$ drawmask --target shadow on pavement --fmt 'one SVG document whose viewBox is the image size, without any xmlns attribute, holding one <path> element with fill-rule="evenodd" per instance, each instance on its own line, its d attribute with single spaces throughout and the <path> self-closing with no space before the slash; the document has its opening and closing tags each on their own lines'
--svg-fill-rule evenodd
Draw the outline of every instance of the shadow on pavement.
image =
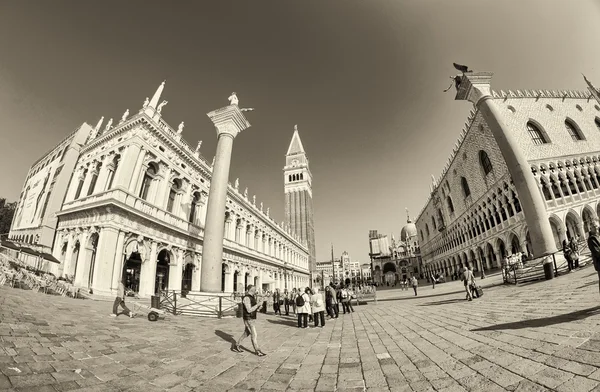
<svg viewBox="0 0 600 392">
<path fill-rule="evenodd" d="M 277 320 L 266 319 L 269 323 L 296 327 L 297 325 L 297 319 L 275 319 Z"/>
<path fill-rule="evenodd" d="M 219 337 L 225 341 L 233 344 L 234 342 L 235 344 L 235 340 L 234 336 L 230 334 L 220 330 L 215 330 L 215 334 Z"/>
<path fill-rule="evenodd" d="M 456 303 L 461 302 L 465 302 L 465 299 L 463 298 L 453 298 L 455 299 L 451 299 L 434 302 L 430 302 L 422 304 L 417 305 L 419 306 L 429 306 L 442 305 Z"/>
<path fill-rule="evenodd" d="M 596 306 L 594 307 L 551 317 L 541 318 L 494 325 L 487 327 L 472 329 L 471 332 L 516 329 L 531 328 L 537 328 L 568 322 L 584 319 L 594 315 L 599 314 L 600 306 Z"/>
<path fill-rule="evenodd" d="M 590 286 L 594 286 L 598 284 L 597 282 L 593 281 L 591 282 L 590 282 L 581 286 L 580 286 L 575 289 L 580 289 Z"/>
</svg>

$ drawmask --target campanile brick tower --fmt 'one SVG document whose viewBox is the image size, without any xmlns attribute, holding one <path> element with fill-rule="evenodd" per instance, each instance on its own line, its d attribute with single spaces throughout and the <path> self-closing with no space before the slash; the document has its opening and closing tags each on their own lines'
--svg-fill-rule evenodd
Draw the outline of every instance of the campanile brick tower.
<svg viewBox="0 0 600 392">
<path fill-rule="evenodd" d="M 304 242 L 308 245 L 309 255 L 309 268 L 312 273 L 316 271 L 315 243 L 313 213 L 312 190 L 312 175 L 309 169 L 309 163 L 298 132 L 297 126 L 295 126 L 293 136 L 286 155 L 286 164 L 284 168 L 285 214 L 287 223 L 292 231 Z"/>
</svg>

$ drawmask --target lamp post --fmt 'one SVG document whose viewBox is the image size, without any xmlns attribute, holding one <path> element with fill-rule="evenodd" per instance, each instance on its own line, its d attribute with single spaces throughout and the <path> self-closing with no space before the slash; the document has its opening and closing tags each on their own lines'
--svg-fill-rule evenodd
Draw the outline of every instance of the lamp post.
<svg viewBox="0 0 600 392">
<path fill-rule="evenodd" d="M 284 261 L 284 290 L 288 291 L 287 290 L 287 287 L 288 265 L 287 261 Z"/>
</svg>

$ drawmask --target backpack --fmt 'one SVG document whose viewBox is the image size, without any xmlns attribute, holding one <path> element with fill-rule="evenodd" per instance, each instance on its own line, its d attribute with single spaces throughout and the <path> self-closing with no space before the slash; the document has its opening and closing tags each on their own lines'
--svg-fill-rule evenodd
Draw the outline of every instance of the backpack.
<svg viewBox="0 0 600 392">
<path fill-rule="evenodd" d="M 341 292 L 341 297 L 344 299 L 348 298 L 348 293 L 346 289 L 342 289 Z"/>
<path fill-rule="evenodd" d="M 298 295 L 300 296 L 297 296 L 295 302 L 297 307 L 303 307 L 305 303 L 305 301 L 302 295 Z"/>
<path fill-rule="evenodd" d="M 315 302 L 316 306 L 320 308 L 321 307 L 323 306 L 323 302 L 322 297 L 320 294 L 318 294 Z"/>
</svg>

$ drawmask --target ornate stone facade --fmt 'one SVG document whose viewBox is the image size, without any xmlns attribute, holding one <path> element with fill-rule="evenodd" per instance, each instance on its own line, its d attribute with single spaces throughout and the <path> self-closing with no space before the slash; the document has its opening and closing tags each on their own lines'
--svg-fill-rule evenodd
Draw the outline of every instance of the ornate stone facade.
<svg viewBox="0 0 600 392">
<path fill-rule="evenodd" d="M 164 83 L 137 114 L 127 119 L 127 112 L 116 127 L 111 128 L 112 121 L 102 132 L 99 124 L 90 133 L 90 138 L 82 148 L 60 211 L 52 254 L 62 262 L 54 272 L 60 275 L 74 276 L 74 284 L 101 294 L 115 293 L 119 280 L 124 279 L 127 286 L 143 296 L 153 295 L 159 287 L 177 290 L 199 291 L 202 268 L 203 237 L 212 166 L 201 154 L 182 139 L 181 132 L 172 129 L 162 118 L 165 110 L 158 111 L 158 103 L 164 87 Z M 308 269 L 309 255 L 308 245 L 287 228 L 282 227 L 233 186 L 228 185 L 226 209 L 224 218 L 225 232 L 222 267 L 223 271 L 223 292 L 243 291 L 246 285 L 252 283 L 264 290 L 278 288 L 308 286 L 310 281 Z"/>
<path fill-rule="evenodd" d="M 432 178 L 431 194 L 416 222 L 423 259 L 427 271 L 449 275 L 456 271 L 460 263 L 470 262 L 478 270 L 499 267 L 504 257 L 517 252 L 533 254 L 527 226 L 515 185 L 497 143 L 480 111 L 476 109 L 471 112 L 464 128 L 438 180 Z M 562 240 L 574 236 L 583 239 L 588 229 L 587 224 L 598 217 L 600 205 L 600 105 L 587 91 L 519 91 L 491 92 L 494 102 L 500 109 L 502 119 L 516 140 L 529 165 L 543 198 L 557 248 L 561 249 Z"/>
</svg>

